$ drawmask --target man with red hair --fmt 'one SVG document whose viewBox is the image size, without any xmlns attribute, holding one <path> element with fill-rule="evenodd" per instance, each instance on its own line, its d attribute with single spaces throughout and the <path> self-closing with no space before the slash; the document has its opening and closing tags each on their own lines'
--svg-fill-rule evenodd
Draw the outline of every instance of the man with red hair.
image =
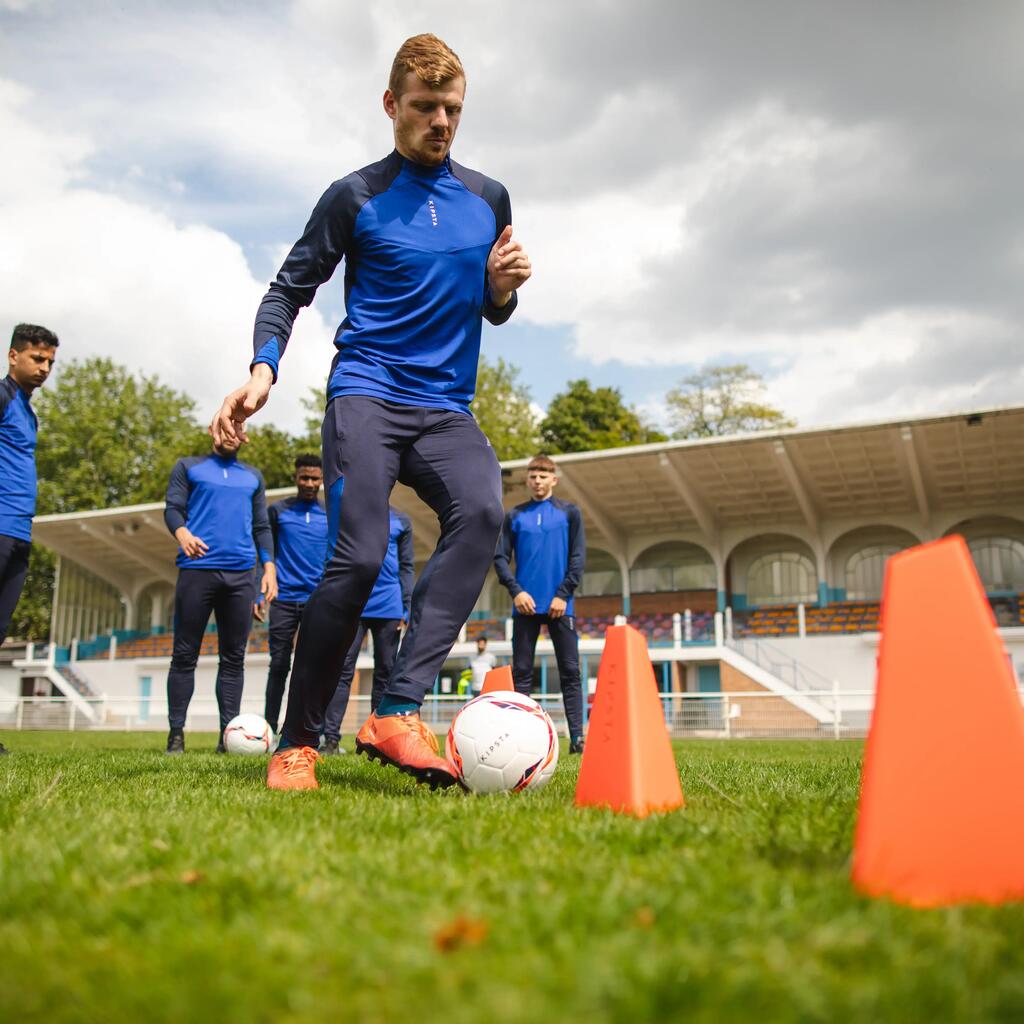
<svg viewBox="0 0 1024 1024">
<path fill-rule="evenodd" d="M 498 459 L 468 410 L 475 388 L 482 318 L 502 325 L 516 308 L 516 290 L 531 276 L 530 260 L 512 234 L 509 195 L 500 183 L 453 161 L 449 153 L 463 110 L 465 74 L 458 56 L 435 35 L 407 39 L 396 56 L 382 104 L 392 122 L 395 148 L 390 155 L 333 183 L 320 200 L 257 312 L 250 381 L 227 396 L 212 425 L 214 435 L 244 436 L 244 421 L 266 403 L 296 316 L 344 258 L 346 316 L 337 332 L 322 436 L 330 553 L 325 573 L 303 610 L 281 743 L 268 768 L 270 789 L 316 789 L 317 745 L 327 707 L 387 549 L 388 497 L 397 479 L 412 487 L 439 517 L 441 537 L 413 592 L 408 630 L 381 702 L 357 736 L 355 748 L 434 787 L 454 785 L 456 778 L 418 712 L 477 597 L 492 557 L 503 514 Z"/>
</svg>

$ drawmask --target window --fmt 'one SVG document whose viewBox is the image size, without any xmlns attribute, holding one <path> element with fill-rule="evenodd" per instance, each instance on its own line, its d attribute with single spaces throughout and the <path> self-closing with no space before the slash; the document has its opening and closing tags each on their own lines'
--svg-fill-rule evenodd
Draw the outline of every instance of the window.
<svg viewBox="0 0 1024 1024">
<path fill-rule="evenodd" d="M 612 555 L 599 549 L 588 549 L 586 553 L 585 570 L 577 592 L 577 596 L 614 596 L 622 594 L 622 578 L 618 563 Z"/>
<path fill-rule="evenodd" d="M 681 542 L 666 542 L 647 549 L 636 560 L 630 572 L 631 592 L 644 593 L 715 589 L 717 582 L 715 567 L 708 553 L 696 545 Z"/>
<path fill-rule="evenodd" d="M 885 567 L 888 558 L 903 548 L 892 544 L 881 544 L 867 547 L 856 552 L 847 561 L 845 575 L 846 597 L 851 600 L 876 600 L 881 597 Z"/>
<path fill-rule="evenodd" d="M 791 551 L 766 554 L 755 559 L 748 569 L 747 578 L 747 602 L 752 605 L 763 605 L 804 603 L 816 601 L 818 597 L 817 573 L 811 560 L 805 555 Z"/>
<path fill-rule="evenodd" d="M 1019 592 L 1024 591 L 1024 545 L 1021 541 L 1006 537 L 984 537 L 970 541 L 968 546 L 986 591 L 990 593 L 1006 591 Z"/>
</svg>

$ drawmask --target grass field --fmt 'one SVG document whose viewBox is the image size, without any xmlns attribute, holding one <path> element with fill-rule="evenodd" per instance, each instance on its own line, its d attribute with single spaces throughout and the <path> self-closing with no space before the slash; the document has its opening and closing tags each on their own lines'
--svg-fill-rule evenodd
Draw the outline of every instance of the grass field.
<svg viewBox="0 0 1024 1024">
<path fill-rule="evenodd" d="M 324 762 L 317 794 L 269 794 L 262 787 L 265 760 L 218 757 L 204 751 L 166 759 L 158 734 L 0 734 L 13 753 L 0 761 L 0 1021 L 284 1021 L 296 1018 L 396 1022 L 434 1018 L 448 1022 L 647 1021 L 976 1021 L 1024 1019 L 1024 905 L 921 912 L 860 898 L 847 884 L 862 745 L 821 742 L 687 742 L 675 745 L 688 805 L 685 811 L 640 821 L 571 806 L 578 759 L 564 759 L 549 789 L 513 798 L 477 798 L 416 788 L 406 777 L 352 756 Z M 190 750 L 212 750 L 214 737 L 191 737 Z"/>
</svg>

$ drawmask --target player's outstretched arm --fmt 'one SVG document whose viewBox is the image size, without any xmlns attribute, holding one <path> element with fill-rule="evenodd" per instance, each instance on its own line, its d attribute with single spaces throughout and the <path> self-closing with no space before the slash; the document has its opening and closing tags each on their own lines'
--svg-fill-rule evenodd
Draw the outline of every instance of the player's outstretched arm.
<svg viewBox="0 0 1024 1024">
<path fill-rule="evenodd" d="M 273 382 L 273 372 L 267 364 L 257 363 L 252 367 L 250 379 L 241 387 L 228 394 L 211 422 L 209 430 L 215 444 L 221 444 L 226 439 L 238 439 L 247 443 L 248 437 L 244 428 L 246 420 L 266 404 Z"/>
</svg>

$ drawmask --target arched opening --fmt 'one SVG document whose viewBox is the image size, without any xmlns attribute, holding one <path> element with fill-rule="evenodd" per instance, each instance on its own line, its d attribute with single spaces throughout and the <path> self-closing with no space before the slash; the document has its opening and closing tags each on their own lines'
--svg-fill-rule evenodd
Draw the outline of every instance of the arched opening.
<svg viewBox="0 0 1024 1024">
<path fill-rule="evenodd" d="M 965 538 L 976 568 L 987 593 L 991 596 L 1015 596 L 1024 592 L 1024 524 L 1008 517 L 987 517 L 962 522 L 950 530 L 947 535 L 959 534 Z"/>
<path fill-rule="evenodd" d="M 697 545 L 680 541 L 670 541 L 655 545 L 645 550 L 636 558 L 630 571 L 631 594 L 714 590 L 716 586 L 716 572 L 714 563 L 709 553 Z"/>
<path fill-rule="evenodd" d="M 581 597 L 605 597 L 614 596 L 621 597 L 623 591 L 621 570 L 618 562 L 613 555 L 600 549 L 587 547 L 585 569 L 577 595 Z"/>
<path fill-rule="evenodd" d="M 907 530 L 887 525 L 860 527 L 838 538 L 832 546 L 829 556 L 829 601 L 834 602 L 875 602 L 881 598 L 886 563 L 892 555 L 917 544 L 919 540 Z"/>
<path fill-rule="evenodd" d="M 788 535 L 768 534 L 748 539 L 730 553 L 728 574 L 731 585 L 730 601 L 734 609 L 754 608 L 817 602 L 819 598 L 818 572 L 813 552 L 804 541 Z"/>
</svg>

